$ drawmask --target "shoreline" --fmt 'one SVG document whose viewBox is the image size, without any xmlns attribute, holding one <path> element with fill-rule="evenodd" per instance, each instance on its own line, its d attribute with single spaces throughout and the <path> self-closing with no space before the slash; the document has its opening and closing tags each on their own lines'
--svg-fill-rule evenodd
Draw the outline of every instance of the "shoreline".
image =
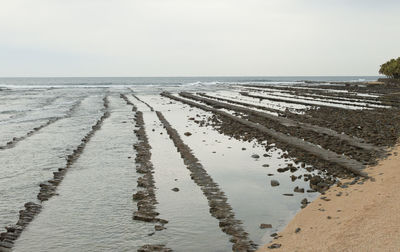
<svg viewBox="0 0 400 252">
<path fill-rule="evenodd" d="M 390 150 L 391 155 L 387 158 L 379 161 L 378 165 L 365 168 L 371 179 L 361 183 L 361 181 L 345 188 L 334 186 L 312 202 L 304 209 L 297 213 L 284 229 L 278 233 L 278 238 L 261 247 L 258 251 L 310 251 L 397 251 L 400 246 L 400 238 L 397 234 L 400 230 L 400 196 L 397 191 L 400 180 L 397 169 L 400 165 L 400 142 Z"/>
</svg>

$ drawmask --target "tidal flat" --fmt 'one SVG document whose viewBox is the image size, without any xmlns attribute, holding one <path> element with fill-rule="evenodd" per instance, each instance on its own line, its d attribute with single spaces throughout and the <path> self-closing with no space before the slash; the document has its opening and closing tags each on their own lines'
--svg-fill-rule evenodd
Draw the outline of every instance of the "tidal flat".
<svg viewBox="0 0 400 252">
<path fill-rule="evenodd" d="M 256 83 L 177 86 L 164 86 L 150 87 L 129 85 L 107 86 L 73 86 L 7 87 L 0 89 L 0 227 L 5 228 L 0 236 L 0 251 L 253 251 L 272 240 L 299 211 L 333 186 L 344 187 L 368 180 L 368 166 L 372 166 L 388 155 L 388 150 L 395 145 L 400 133 L 399 96 L 393 95 L 400 92 L 400 87 L 357 83 L 294 82 L 282 84 L 262 84 Z"/>
</svg>

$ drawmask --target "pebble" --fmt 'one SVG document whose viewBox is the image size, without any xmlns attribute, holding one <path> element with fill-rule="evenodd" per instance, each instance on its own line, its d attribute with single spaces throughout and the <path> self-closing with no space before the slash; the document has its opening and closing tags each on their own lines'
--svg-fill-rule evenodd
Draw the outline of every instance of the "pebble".
<svg viewBox="0 0 400 252">
<path fill-rule="evenodd" d="M 171 189 L 172 191 L 177 192 L 179 191 L 179 188 L 175 187 L 176 188 Z"/>
<path fill-rule="evenodd" d="M 273 249 L 282 247 L 281 246 L 281 244 L 273 243 L 275 244 L 273 244 L 269 246 L 268 247 L 268 248 Z"/>
<path fill-rule="evenodd" d="M 297 185 L 294 189 L 294 192 L 303 193 L 304 193 L 305 189 L 304 191 L 304 188 L 299 188 Z"/>
<path fill-rule="evenodd" d="M 272 187 L 279 186 L 280 185 L 279 181 L 275 180 L 271 180 L 271 185 Z"/>
<path fill-rule="evenodd" d="M 163 227 L 165 226 L 159 225 L 155 225 L 155 230 L 157 231 L 161 231 L 167 228 Z"/>
<path fill-rule="evenodd" d="M 272 225 L 270 224 L 260 224 L 260 229 L 272 228 Z"/>
</svg>

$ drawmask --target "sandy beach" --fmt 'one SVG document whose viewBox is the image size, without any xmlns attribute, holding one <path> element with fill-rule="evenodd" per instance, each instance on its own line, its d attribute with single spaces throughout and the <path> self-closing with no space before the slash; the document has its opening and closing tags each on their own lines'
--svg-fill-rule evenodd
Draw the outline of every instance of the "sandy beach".
<svg viewBox="0 0 400 252">
<path fill-rule="evenodd" d="M 333 187 L 298 213 L 282 232 L 278 232 L 279 238 L 259 249 L 259 251 L 270 251 L 271 244 L 281 244 L 280 248 L 272 249 L 278 251 L 398 251 L 400 244 L 400 218 L 399 214 L 400 204 L 400 196 L 398 192 L 400 178 L 398 169 L 400 165 L 400 158 L 398 154 L 400 147 L 398 144 L 392 151 L 391 156 L 384 160 L 380 161 L 378 165 L 365 169 L 372 179 L 360 184 L 351 185 L 347 188 Z"/>
</svg>

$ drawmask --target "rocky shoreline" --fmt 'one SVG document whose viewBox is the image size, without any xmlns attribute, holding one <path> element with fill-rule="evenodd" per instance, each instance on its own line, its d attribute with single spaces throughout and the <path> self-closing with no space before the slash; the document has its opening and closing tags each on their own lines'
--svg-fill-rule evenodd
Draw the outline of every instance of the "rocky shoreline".
<svg viewBox="0 0 400 252">
<path fill-rule="evenodd" d="M 380 108 L 357 110 L 345 109 L 326 106 L 314 106 L 300 114 L 287 111 L 279 111 L 277 116 L 249 109 L 248 107 L 262 108 L 262 106 L 252 104 L 248 106 L 239 100 L 233 101 L 229 99 L 199 93 L 199 97 L 189 93 L 180 93 L 182 99 L 165 92 L 160 95 L 214 113 L 211 118 L 194 121 L 201 126 L 210 125 L 221 133 L 241 140 L 248 141 L 255 139 L 260 143 L 266 141 L 287 152 L 282 154 L 282 158 L 292 157 L 296 162 L 296 167 L 280 168 L 278 172 L 294 171 L 303 168 L 305 163 L 313 166 L 306 169 L 310 172 L 317 171 L 317 175 L 313 174 L 305 175 L 303 179 L 310 182 L 310 187 L 322 193 L 341 179 L 352 178 L 357 182 L 362 177 L 369 177 L 364 170 L 365 165 L 374 165 L 382 158 L 387 156 L 387 148 L 393 145 L 400 133 L 400 117 L 397 108 Z M 221 108 L 233 111 L 233 115 L 220 110 Z M 302 143 L 295 144 L 295 138 L 302 139 Z M 340 160 L 340 155 L 345 155 L 345 161 Z M 310 143 L 321 147 L 315 149 Z M 266 145 L 266 151 L 272 147 Z M 293 101 L 293 103 L 301 104 L 302 102 Z M 331 149 L 335 153 L 329 154 Z M 241 105 L 240 107 L 229 103 Z M 269 108 L 264 110 L 273 111 Z M 295 180 L 301 178 L 291 178 Z M 203 103 L 211 106 L 205 106 Z"/>
</svg>

